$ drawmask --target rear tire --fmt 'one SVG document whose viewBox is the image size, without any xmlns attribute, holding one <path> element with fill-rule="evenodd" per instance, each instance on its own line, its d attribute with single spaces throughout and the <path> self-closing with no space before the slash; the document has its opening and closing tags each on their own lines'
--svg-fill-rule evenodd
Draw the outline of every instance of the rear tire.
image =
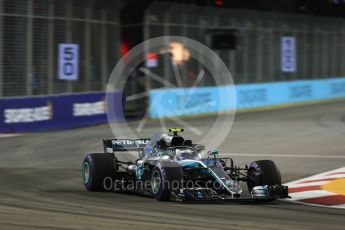
<svg viewBox="0 0 345 230">
<path fill-rule="evenodd" d="M 113 155 L 109 154 L 99 153 L 94 153 L 92 154 L 88 154 L 85 158 L 83 162 L 82 169 L 82 180 L 84 185 L 88 191 L 113 191 L 114 182 L 116 174 L 116 161 Z"/>
<path fill-rule="evenodd" d="M 181 167 L 178 163 L 174 162 L 161 162 L 153 168 L 151 176 L 151 187 L 154 198 L 159 201 L 170 201 L 171 193 L 172 189 L 177 189 L 180 187 L 182 179 L 183 179 L 183 171 Z"/>
<path fill-rule="evenodd" d="M 281 177 L 279 169 L 278 169 L 273 161 L 269 160 L 259 160 L 261 161 L 256 161 L 250 164 L 248 169 L 247 176 L 247 184 L 249 192 L 251 192 L 254 187 L 257 186 L 274 185 L 281 184 Z"/>
</svg>

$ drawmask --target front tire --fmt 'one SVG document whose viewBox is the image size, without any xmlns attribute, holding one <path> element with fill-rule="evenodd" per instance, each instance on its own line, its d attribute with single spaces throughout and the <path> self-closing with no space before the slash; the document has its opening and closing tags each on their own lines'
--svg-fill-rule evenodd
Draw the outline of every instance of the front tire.
<svg viewBox="0 0 345 230">
<path fill-rule="evenodd" d="M 98 153 L 88 154 L 85 158 L 82 165 L 82 181 L 84 185 L 88 191 L 111 191 L 113 187 L 116 174 L 116 162 L 114 156 L 110 154 Z"/>
<path fill-rule="evenodd" d="M 261 161 L 256 161 L 250 164 L 248 168 L 247 177 L 247 184 L 249 192 L 253 191 L 252 190 L 255 186 L 276 185 L 280 185 L 281 183 L 281 177 L 279 169 L 278 169 L 273 161 L 269 160 L 259 160 Z"/>
<path fill-rule="evenodd" d="M 178 189 L 181 184 L 181 180 L 183 179 L 183 171 L 181 167 L 178 163 L 174 162 L 161 162 L 153 168 L 151 176 L 151 188 L 154 198 L 159 201 L 169 201 L 171 196 L 171 191 L 175 189 Z"/>
</svg>

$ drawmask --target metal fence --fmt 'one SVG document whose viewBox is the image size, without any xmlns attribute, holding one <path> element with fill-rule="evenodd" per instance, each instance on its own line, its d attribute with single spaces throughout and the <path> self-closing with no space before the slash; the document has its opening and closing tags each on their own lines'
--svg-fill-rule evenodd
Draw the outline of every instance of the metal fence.
<svg viewBox="0 0 345 230">
<path fill-rule="evenodd" d="M 208 45 L 208 32 L 214 30 L 233 31 L 237 40 L 236 48 L 232 50 L 215 50 L 229 68 L 236 83 L 270 82 L 309 79 L 316 79 L 345 76 L 345 20 L 296 15 L 289 15 L 259 12 L 254 12 L 202 7 L 168 3 L 154 3 L 146 13 L 144 31 L 145 39 L 163 35 L 180 36 L 191 38 Z M 297 70 L 291 73 L 281 72 L 281 40 L 282 36 L 293 36 L 296 41 L 296 50 Z M 198 69 L 197 65 L 191 60 L 180 66 L 182 74 L 186 81 Z M 210 76 L 202 83 L 206 85 L 213 85 L 214 82 Z M 165 71 L 165 77 L 170 78 L 169 71 Z"/>
<path fill-rule="evenodd" d="M 120 57 L 119 48 L 120 44 L 119 11 L 117 7 L 110 9 L 96 9 L 89 6 L 75 6 L 71 0 L 0 0 L 0 97 L 13 96 L 47 95 L 86 91 L 97 91 L 104 90 L 107 81 L 114 66 Z M 58 80 L 58 45 L 62 43 L 74 43 L 79 45 L 80 54 L 79 67 L 79 79 L 74 81 Z"/>
<path fill-rule="evenodd" d="M 88 6 L 74 5 L 72 0 L 0 0 L 0 97 L 61 94 L 65 93 L 104 90 L 106 83 L 111 71 L 120 57 L 120 39 L 119 6 L 110 9 L 98 9 Z M 343 19 L 334 19 L 305 16 L 243 11 L 160 2 L 156 2 L 147 9 L 143 23 L 144 40 L 163 35 L 183 36 L 194 39 L 209 46 L 210 30 L 232 31 L 237 39 L 236 48 L 231 50 L 215 50 L 232 72 L 235 83 L 268 82 L 341 77 L 345 77 L 345 24 Z M 80 49 L 79 79 L 74 81 L 58 80 L 58 45 L 62 43 L 77 43 Z M 297 68 L 295 72 L 287 73 L 281 71 L 281 40 L 282 36 L 292 36 L 296 38 L 297 52 Z M 191 85 L 197 74 L 200 66 L 196 61 L 192 59 L 179 66 L 185 87 Z M 169 80 L 173 79 L 173 71 L 168 69 L 168 62 L 158 67 L 160 73 Z M 138 85 L 142 88 L 156 87 L 154 81 L 147 82 L 133 78 L 135 82 L 128 85 Z M 214 79 L 206 74 L 201 85 L 214 85 Z M 163 58 L 165 63 L 169 58 Z M 133 93 L 141 90 L 135 89 Z"/>
</svg>

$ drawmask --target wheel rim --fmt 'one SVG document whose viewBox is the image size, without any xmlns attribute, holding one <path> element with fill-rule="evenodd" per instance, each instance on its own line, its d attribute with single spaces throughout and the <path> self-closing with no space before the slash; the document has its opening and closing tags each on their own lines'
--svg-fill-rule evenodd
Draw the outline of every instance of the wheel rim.
<svg viewBox="0 0 345 230">
<path fill-rule="evenodd" d="M 86 184 L 89 182 L 90 176 L 90 168 L 88 162 L 84 162 L 82 170 L 83 183 Z"/>
<path fill-rule="evenodd" d="M 158 171 L 154 171 L 152 176 L 151 183 L 153 193 L 156 194 L 159 192 L 161 184 L 161 180 L 160 175 Z"/>
</svg>

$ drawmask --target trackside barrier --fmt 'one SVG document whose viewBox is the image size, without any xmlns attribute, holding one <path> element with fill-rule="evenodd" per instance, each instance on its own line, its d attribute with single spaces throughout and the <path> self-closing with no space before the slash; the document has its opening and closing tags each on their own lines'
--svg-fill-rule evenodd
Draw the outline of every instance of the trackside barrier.
<svg viewBox="0 0 345 230">
<path fill-rule="evenodd" d="M 250 84 L 245 84 L 234 86 L 208 87 L 180 89 L 163 89 L 151 90 L 149 94 L 150 100 L 150 110 L 151 118 L 157 118 L 173 116 L 190 115 L 203 114 L 219 112 L 231 111 L 235 109 L 242 110 L 273 106 L 333 99 L 341 98 L 345 98 L 345 78 L 332 78 L 334 79 L 312 80 L 268 83 Z"/>
<path fill-rule="evenodd" d="M 72 128 L 105 123 L 107 122 L 106 109 L 108 106 L 105 101 L 105 95 L 104 91 L 99 93 L 86 93 L 66 95 L 56 96 L 49 96 L 22 98 L 12 98 L 0 99 L 0 132 L 4 133 L 21 132 L 29 132 Z M 117 122 L 123 121 L 123 96 L 122 92 L 113 92 L 109 98 L 114 106 L 112 108 L 116 107 L 115 111 L 112 115 L 112 121 Z"/>
</svg>

